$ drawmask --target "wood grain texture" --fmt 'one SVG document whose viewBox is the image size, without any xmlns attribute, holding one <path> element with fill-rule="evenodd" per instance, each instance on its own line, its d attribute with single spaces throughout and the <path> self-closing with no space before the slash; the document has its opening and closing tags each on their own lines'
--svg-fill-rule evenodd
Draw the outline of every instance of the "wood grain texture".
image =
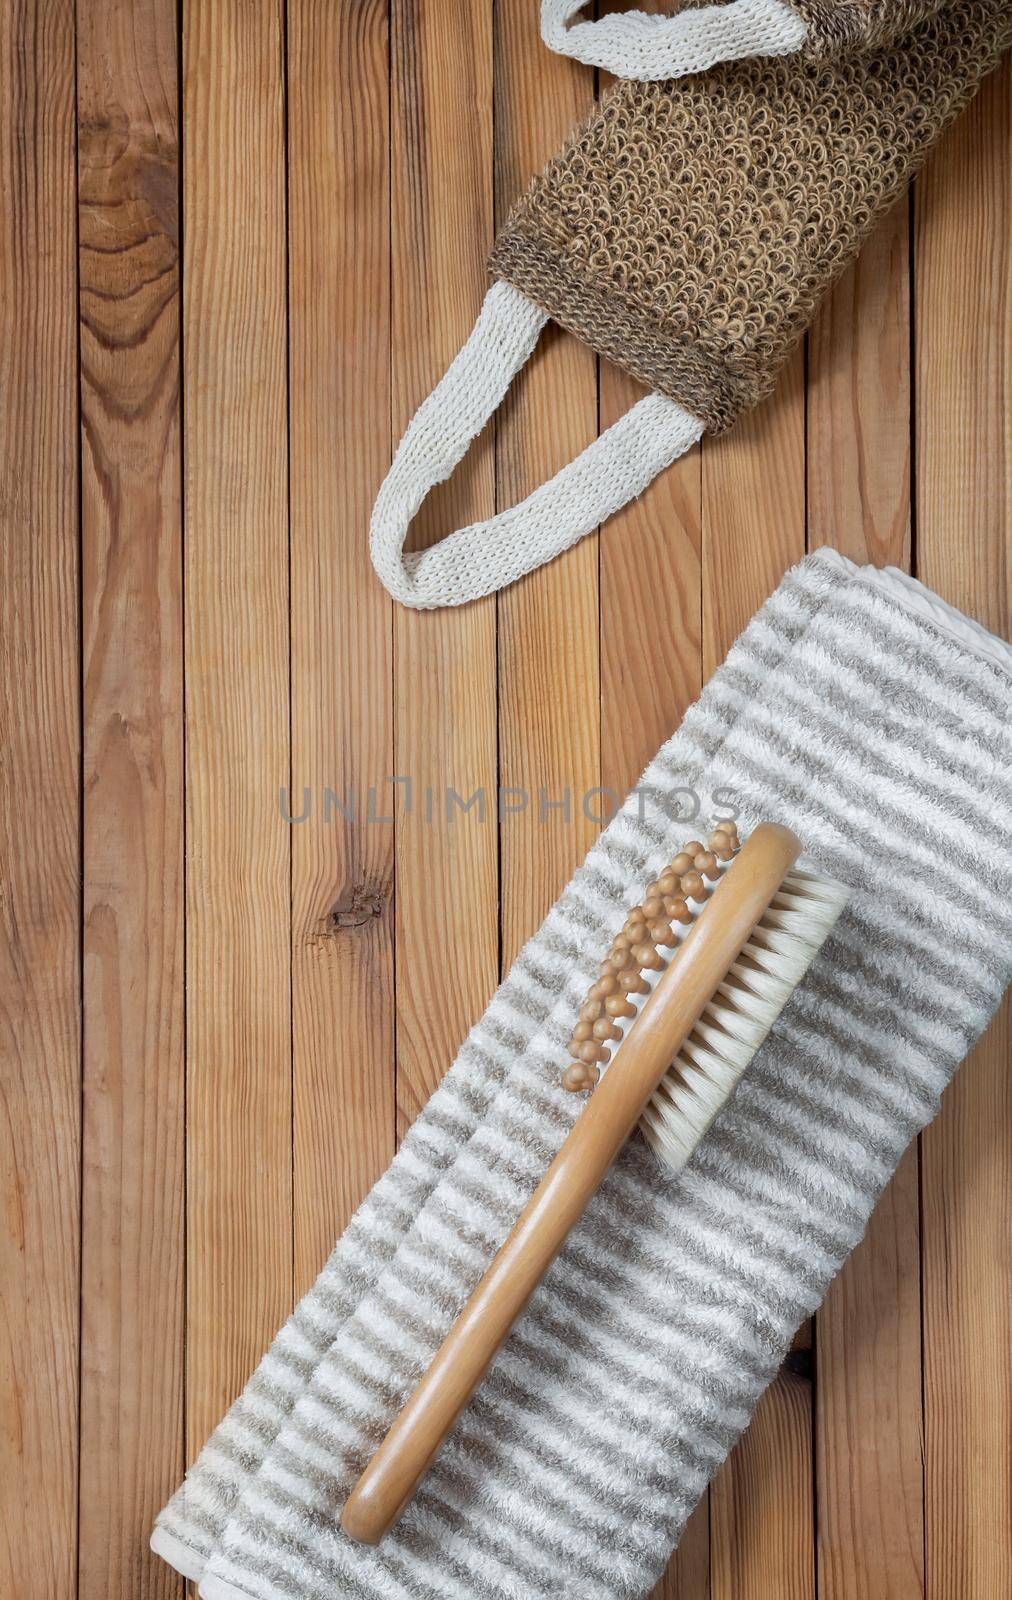
<svg viewBox="0 0 1012 1600">
<path fill-rule="evenodd" d="M 819 1594 L 830 1600 L 916 1600 L 924 1593 L 923 1539 L 919 1184 L 917 1147 L 907 1153 L 872 1219 L 865 1237 L 833 1285 L 817 1316 L 816 1471 Z M 809 340 L 807 468 L 810 549 L 831 543 L 855 561 L 909 568 L 911 555 L 910 204 L 905 197 L 869 240 L 857 265 L 846 274 L 817 317 Z"/>
<path fill-rule="evenodd" d="M 931 1600 L 972 1600 L 1012 1592 L 1012 1241 L 1012 1095 L 1009 1078 L 1012 1014 L 1008 1001 L 943 1098 L 940 1115 L 922 1137 L 926 1592 Z M 916 329 L 917 575 L 1002 637 L 1012 638 L 1012 288 L 1008 246 L 1012 214 L 1012 76 L 1008 62 L 946 139 L 919 181 L 915 197 Z"/>
<path fill-rule="evenodd" d="M 688 1520 L 663 1576 L 652 1591 L 650 1600 L 708 1600 L 711 1592 L 711 1524 L 710 1493 L 706 1490 Z"/>
<path fill-rule="evenodd" d="M 291 1147 L 290 884 L 289 833 L 279 810 L 279 792 L 290 780 L 284 123 L 281 14 L 275 5 L 253 8 L 230 0 L 213 8 L 187 3 L 183 11 L 184 325 L 187 1043 L 187 1449 L 192 1455 L 243 1383 L 290 1307 L 292 1286 Z"/>
<path fill-rule="evenodd" d="M 805 554 L 805 394 L 803 353 L 799 350 L 772 396 L 763 406 L 741 418 L 728 434 L 704 440 L 702 451 L 702 646 L 704 682 L 724 659 L 731 645 L 785 572 Z"/>
<path fill-rule="evenodd" d="M 697 698 L 702 684 L 701 633 L 701 449 L 697 446 L 654 481 L 642 496 L 611 518 L 600 535 L 601 594 L 600 609 L 602 695 L 602 783 L 622 796 L 634 784 L 661 744 L 676 729 L 689 705 Z M 600 362 L 601 428 L 612 426 L 646 391 L 612 363 Z"/>
<path fill-rule="evenodd" d="M 394 1148 L 393 826 L 369 821 L 369 786 L 383 786 L 393 767 L 392 605 L 371 571 L 366 536 L 372 498 L 389 461 L 389 38 L 385 3 L 340 8 L 321 0 L 291 7 L 288 16 L 292 670 L 292 812 L 306 820 L 292 827 L 294 1202 L 296 1293 L 306 1289 L 357 1205 L 388 1164 Z"/>
<path fill-rule="evenodd" d="M 702 455 L 703 669 L 707 678 L 725 657 L 731 644 L 789 567 L 804 556 L 806 528 L 803 352 L 799 350 L 770 402 L 740 420 L 731 434 L 704 442 Z M 809 1600 L 814 1594 L 814 1520 L 812 1460 L 812 1387 L 810 1362 L 802 1368 L 785 1369 L 763 1398 L 752 1423 L 710 1488 L 711 1588 L 712 1600 Z M 747 792 L 739 800 L 747 812 Z"/>
<path fill-rule="evenodd" d="M 0 1298 L 0 1593 L 24 1600 L 66 1600 L 76 1592 L 78 1429 L 80 1072 L 80 780 L 73 12 L 68 4 L 3 0 L 0 11 L 0 640 Z"/>
<path fill-rule="evenodd" d="M 597 832 L 581 791 L 625 793 L 805 542 L 913 570 L 999 634 L 1012 631 L 1011 75 L 990 85 L 827 303 L 785 385 L 755 416 L 681 460 L 599 534 L 500 598 L 437 615 L 392 607 L 366 559 L 370 503 L 405 423 L 467 335 L 483 296 L 494 224 L 605 82 L 540 46 L 534 0 L 269 0 L 269 4 L 0 0 L 0 1171 L 0 1594 L 36 1600 L 180 1596 L 182 1583 L 145 1553 L 150 1515 L 237 1389 L 485 1005 L 497 978 Z M 947 1094 L 938 1121 L 907 1156 L 814 1324 L 807 1323 L 745 1438 L 688 1525 L 654 1600 L 993 1600 L 1012 1591 L 1012 1249 L 1009 1245 L 1012 1017 L 1006 1006 Z M 416 548 L 523 495 L 639 398 L 633 381 L 550 329 L 501 416 L 415 521 Z M 528 789 L 528 811 L 497 822 L 497 780 Z"/>
<path fill-rule="evenodd" d="M 832 1287 L 816 1318 L 817 1369 L 816 1406 L 819 1595 L 838 1600 L 875 1600 L 883 1594 L 911 1600 L 924 1594 L 918 1160 L 916 1144 L 907 1154 L 879 1202 L 866 1235 Z"/>
<path fill-rule="evenodd" d="M 499 596 L 499 780 L 509 798 L 501 828 L 502 962 L 505 971 L 592 845 L 608 802 L 600 793 L 598 538 L 594 534 Z M 539 48 L 538 12 L 524 0 L 500 0 L 495 11 L 495 196 L 499 221 L 577 121 L 589 112 L 593 103 L 593 78 L 570 61 Z M 586 346 L 557 329 L 549 329 L 506 402 L 496 422 L 497 509 L 503 509 L 526 497 L 577 455 L 597 434 L 597 363 Z M 529 801 L 521 810 L 521 790 Z"/>
<path fill-rule="evenodd" d="M 80 1540 L 79 1594 L 128 1599 L 177 1593 L 179 1583 L 146 1548 L 150 1524 L 179 1478 L 183 1452 L 183 1192 L 184 1188 L 182 607 L 180 514 L 177 31 L 176 5 L 159 2 L 137 12 L 112 0 L 89 0 L 78 7 L 79 244 L 82 473 L 84 1004 L 82 1365 Z"/>
<path fill-rule="evenodd" d="M 820 310 L 810 332 L 807 384 L 808 549 L 830 544 L 855 561 L 908 567 L 910 559 L 911 391 L 910 384 L 910 203 L 905 196 L 875 230 L 856 263 L 843 277 Z"/>
<path fill-rule="evenodd" d="M 402 1134 L 446 1071 L 470 1025 L 480 1016 L 495 985 L 499 965 L 497 913 L 495 600 L 491 598 L 454 610 L 415 613 L 395 606 L 395 773 L 411 783 L 411 810 L 406 783 L 386 791 L 396 819 L 397 1063 L 397 1127 Z M 396 0 L 392 12 L 392 415 L 391 452 L 413 412 L 433 387 L 470 331 L 486 288 L 484 262 L 492 237 L 492 7 L 489 0 L 438 5 L 435 0 Z M 433 493 L 411 532 L 416 548 L 494 510 L 493 441 L 487 434 L 474 446 L 449 482 Z"/>
<path fill-rule="evenodd" d="M 777 1596 L 779 1600 L 807 1600 L 814 1592 L 814 1544 L 812 1510 L 812 1388 L 806 1364 L 789 1359 L 758 1404 L 745 1435 L 710 1488 L 712 1596 L 742 1597 Z"/>
</svg>

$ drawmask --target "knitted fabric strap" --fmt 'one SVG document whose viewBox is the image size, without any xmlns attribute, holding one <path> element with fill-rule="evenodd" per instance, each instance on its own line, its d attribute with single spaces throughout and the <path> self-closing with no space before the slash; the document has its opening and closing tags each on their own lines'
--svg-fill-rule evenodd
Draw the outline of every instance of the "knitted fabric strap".
<svg viewBox="0 0 1012 1600">
<path fill-rule="evenodd" d="M 1012 972 L 1012 651 L 904 576 L 859 569 L 827 551 L 805 559 L 760 611 L 519 956 L 445 1078 L 274 1345 L 158 1520 L 153 1546 L 213 1600 L 555 1600 L 638 1600 L 650 1591 L 702 1490 L 736 1440 L 802 1322 L 864 1231 L 877 1196 L 996 1006 Z M 568 1037 L 599 960 L 659 867 L 727 805 L 746 827 L 764 817 L 796 829 L 811 862 L 852 890 L 840 924 L 684 1173 L 673 1179 L 634 1136 L 532 1300 L 405 1514 L 377 1550 L 351 1544 L 337 1523 L 343 1500 L 581 1109 L 559 1084 Z M 699 796 L 701 816 L 685 821 L 689 791 Z"/>
<path fill-rule="evenodd" d="M 548 48 L 587 64 L 607 69 L 619 78 L 650 82 L 704 71 L 721 62 L 756 56 L 778 56 L 801 50 L 814 58 L 876 48 L 898 41 L 921 21 L 946 5 L 949 0 L 730 0 L 726 3 L 687 8 L 669 16 L 632 11 L 574 23 L 572 19 L 588 6 L 590 0 L 542 0 L 541 35 Z"/>
<path fill-rule="evenodd" d="M 748 57 L 788 54 L 801 48 L 808 34 L 800 13 L 784 0 L 738 0 L 681 11 L 672 17 L 635 11 L 607 15 L 596 21 L 571 22 L 590 0 L 542 0 L 541 33 L 544 41 L 553 51 L 611 72 L 618 77 L 643 81 L 667 79 L 703 71 L 720 62 Z"/>
<path fill-rule="evenodd" d="M 722 64 L 708 73 L 664 83 L 617 83 L 519 202 L 494 243 L 491 268 L 598 351 L 720 432 L 770 392 L 825 293 L 855 255 L 882 212 L 902 193 L 936 139 L 961 111 L 1012 40 L 1012 7 L 1007 0 L 954 0 L 889 49 L 812 60 L 807 53 Z M 861 18 L 867 31 L 884 19 L 884 4 L 818 5 L 805 1 L 805 20 Z M 891 5 L 910 19 L 919 8 Z"/>
<path fill-rule="evenodd" d="M 519 504 L 484 521 L 462 527 L 425 552 L 402 552 L 410 522 L 433 485 L 447 478 L 504 397 L 511 381 L 531 354 L 547 317 L 529 298 L 507 284 L 496 284 L 489 290 L 473 331 L 442 379 L 411 420 L 375 502 L 370 528 L 370 554 L 377 573 L 393 598 L 415 609 L 457 605 L 496 591 L 562 552 L 641 492 L 655 476 L 699 439 L 704 425 L 675 402 L 658 394 L 644 398 L 554 477 Z"/>
</svg>

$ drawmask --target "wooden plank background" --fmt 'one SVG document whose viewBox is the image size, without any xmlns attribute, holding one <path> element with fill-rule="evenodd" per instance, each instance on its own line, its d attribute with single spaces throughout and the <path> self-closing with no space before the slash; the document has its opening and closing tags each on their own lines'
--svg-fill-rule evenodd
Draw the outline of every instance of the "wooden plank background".
<svg viewBox="0 0 1012 1600">
<path fill-rule="evenodd" d="M 181 1583 L 146 1551 L 150 1520 L 439 1078 L 508 963 L 593 839 L 580 794 L 628 787 L 786 567 L 818 544 L 911 570 L 1006 638 L 1012 631 L 1012 271 L 1012 73 L 994 79 L 830 299 L 774 400 L 730 435 L 690 454 L 604 530 L 507 593 L 453 613 L 417 614 L 392 606 L 368 567 L 365 533 L 371 500 L 401 429 L 471 327 L 495 225 L 601 86 L 539 45 L 534 0 L 223 0 L 212 8 L 190 0 L 0 0 L 0 617 L 2 625 L 0 1040 L 3 1048 L 0 1375 L 0 1593 L 33 1600 L 179 1596 Z M 1012 1017 L 1006 1005 L 894 1179 L 870 1229 L 691 1522 L 658 1594 L 666 1600 L 996 1600 L 1012 1591 L 1010 1202 Z M 623 411 L 637 388 L 569 338 L 550 332 L 499 421 L 417 520 L 418 543 L 521 497 Z M 443 805 L 500 783 L 528 791 L 531 808 L 499 818 Z"/>
</svg>

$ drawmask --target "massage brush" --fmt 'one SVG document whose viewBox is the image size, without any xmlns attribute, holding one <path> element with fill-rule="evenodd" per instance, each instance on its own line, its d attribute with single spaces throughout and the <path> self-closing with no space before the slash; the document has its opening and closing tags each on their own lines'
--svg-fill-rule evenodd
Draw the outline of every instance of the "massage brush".
<svg viewBox="0 0 1012 1600">
<path fill-rule="evenodd" d="M 578 1014 L 562 1084 L 573 1092 L 590 1091 L 589 1098 L 529 1202 L 357 1483 L 342 1512 L 341 1525 L 353 1539 L 375 1545 L 399 1517 L 509 1332 L 637 1124 L 658 1156 L 675 1174 L 682 1170 L 733 1091 L 842 911 L 847 893 L 825 876 L 795 869 L 801 842 L 783 826 L 763 823 L 740 845 L 734 823 L 718 823 L 706 846 L 692 840 L 650 886 L 615 938 Z"/>
</svg>

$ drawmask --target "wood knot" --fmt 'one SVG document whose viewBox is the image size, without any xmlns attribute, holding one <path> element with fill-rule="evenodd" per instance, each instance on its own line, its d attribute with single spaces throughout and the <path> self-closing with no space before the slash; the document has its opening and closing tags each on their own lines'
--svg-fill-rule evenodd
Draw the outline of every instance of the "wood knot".
<svg viewBox="0 0 1012 1600">
<path fill-rule="evenodd" d="M 323 919 L 325 931 L 332 933 L 359 928 L 381 917 L 384 909 L 385 897 L 382 892 L 366 884 L 354 884 L 341 893 Z"/>
</svg>

